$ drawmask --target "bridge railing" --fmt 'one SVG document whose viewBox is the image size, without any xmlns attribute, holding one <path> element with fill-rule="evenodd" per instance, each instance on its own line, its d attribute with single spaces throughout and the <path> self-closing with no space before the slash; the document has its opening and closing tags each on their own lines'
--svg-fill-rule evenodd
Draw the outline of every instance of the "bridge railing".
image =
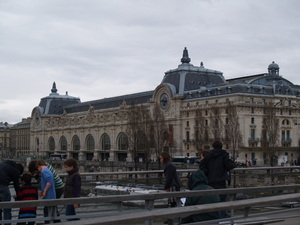
<svg viewBox="0 0 300 225">
<path fill-rule="evenodd" d="M 276 167 L 254 167 L 236 168 L 232 170 L 231 177 L 231 186 L 235 187 L 256 186 L 260 185 L 262 186 L 278 184 L 283 184 L 300 183 L 300 178 L 299 180 L 298 174 L 300 170 L 300 166 L 280 166 Z M 150 182 L 163 183 L 163 170 L 151 170 L 147 171 L 128 171 L 106 172 L 99 172 L 81 173 L 82 177 L 90 180 L 97 181 L 104 181 L 109 180 L 113 181 L 132 180 L 135 182 L 144 182 L 142 181 Z M 178 172 L 185 185 L 187 178 L 189 174 L 197 169 L 177 169 Z M 67 175 L 65 172 L 60 175 L 63 177 Z"/>
<path fill-rule="evenodd" d="M 145 194 L 102 196 L 49 200 L 29 201 L 11 202 L 0 202 L 0 209 L 12 208 L 16 209 L 24 207 L 31 207 L 35 206 L 40 207 L 50 207 L 50 211 L 48 219 L 41 216 L 37 217 L 34 221 L 43 221 L 47 220 L 52 221 L 59 219 L 64 220 L 75 218 L 80 218 L 80 221 L 64 222 L 60 224 L 85 224 L 89 225 L 96 224 L 133 224 L 138 221 L 146 224 L 151 225 L 155 219 L 169 219 L 169 224 L 174 224 L 182 217 L 198 213 L 222 210 L 231 210 L 234 217 L 234 209 L 239 209 L 244 208 L 244 217 L 249 216 L 249 211 L 251 207 L 294 200 L 300 198 L 300 193 L 293 193 L 299 191 L 300 185 L 286 185 L 240 188 L 233 188 L 212 190 L 194 191 L 169 192 Z M 262 192 L 274 195 L 277 193 L 277 196 L 262 197 L 244 200 L 229 201 L 224 203 L 219 203 L 175 208 L 155 209 L 155 202 L 160 199 L 176 198 L 179 203 L 180 199 L 193 196 L 199 196 L 217 194 L 227 194 L 233 196 L 239 193 L 247 194 L 262 193 Z M 88 206 L 92 208 L 80 212 L 75 216 L 57 216 L 55 212 L 59 206 L 71 205 L 69 204 L 80 204 L 82 209 Z M 133 202 L 135 201 L 144 201 L 144 209 L 137 208 L 124 211 L 123 202 Z M 97 206 L 101 204 L 115 204 L 117 208 L 108 210 L 98 210 Z M 13 223 L 33 220 L 27 219 L 15 219 L 8 221 L 2 220 L 0 223 Z"/>
</svg>

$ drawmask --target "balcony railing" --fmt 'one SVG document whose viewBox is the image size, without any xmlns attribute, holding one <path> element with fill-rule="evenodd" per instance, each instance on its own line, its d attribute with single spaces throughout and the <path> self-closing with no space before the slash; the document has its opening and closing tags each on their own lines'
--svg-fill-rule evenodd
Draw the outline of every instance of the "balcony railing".
<svg viewBox="0 0 300 225">
<path fill-rule="evenodd" d="M 292 138 L 282 138 L 281 141 L 283 143 L 291 143 L 292 142 Z"/>
<path fill-rule="evenodd" d="M 254 137 L 250 137 L 249 136 L 248 141 L 253 142 L 258 142 L 261 140 L 258 138 Z"/>
</svg>

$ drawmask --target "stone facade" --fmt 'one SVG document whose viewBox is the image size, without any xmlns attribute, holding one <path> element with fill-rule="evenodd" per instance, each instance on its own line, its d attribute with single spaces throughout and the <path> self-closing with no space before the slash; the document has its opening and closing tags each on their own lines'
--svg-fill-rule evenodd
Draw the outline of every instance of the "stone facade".
<svg viewBox="0 0 300 225">
<path fill-rule="evenodd" d="M 87 102 L 80 102 L 80 99 L 71 96 L 58 94 L 55 82 L 49 96 L 41 99 L 41 103 L 32 110 L 30 130 L 30 144 L 31 154 L 37 156 L 48 156 L 53 153 L 66 153 L 71 157 L 83 160 L 132 161 L 133 157 L 129 148 L 127 131 L 128 125 L 128 110 L 133 100 L 138 105 L 143 105 L 152 115 L 155 105 L 159 105 L 165 119 L 165 130 L 168 134 L 164 148 L 168 149 L 173 156 L 197 156 L 202 149 L 210 149 L 213 140 L 219 139 L 223 142 L 224 146 L 238 161 L 251 163 L 260 166 L 266 165 L 271 158 L 263 143 L 268 142 L 270 138 L 268 135 L 263 135 L 267 129 L 264 122 L 270 113 L 268 109 L 270 104 L 275 111 L 275 119 L 280 123 L 275 127 L 277 135 L 272 146 L 273 152 L 276 157 L 276 163 L 282 164 L 297 162 L 299 157 L 299 122 L 300 109 L 299 105 L 300 87 L 283 78 L 279 73 L 279 66 L 274 62 L 270 64 L 266 73 L 226 80 L 221 72 L 204 68 L 202 61 L 198 67 L 191 64 L 187 49 L 184 49 L 180 65 L 176 69 L 167 71 L 161 83 L 152 91 L 108 98 Z M 232 140 L 240 136 L 237 148 Z M 238 124 L 239 132 L 233 129 L 233 124 Z M 139 155 L 141 161 L 145 160 L 142 151 Z M 156 160 L 156 156 L 152 153 L 151 160 Z M 229 135 L 236 131 L 238 135 Z"/>
<path fill-rule="evenodd" d="M 10 133 L 11 139 L 10 148 L 12 151 L 14 156 L 18 157 L 19 156 L 25 156 L 32 155 L 32 151 L 30 151 L 30 129 L 31 119 L 30 117 L 28 118 L 23 118 L 22 121 L 14 125 L 10 128 Z"/>
<path fill-rule="evenodd" d="M 2 158 L 9 157 L 10 155 L 10 128 L 11 126 L 7 123 L 0 122 L 0 157 Z"/>
</svg>

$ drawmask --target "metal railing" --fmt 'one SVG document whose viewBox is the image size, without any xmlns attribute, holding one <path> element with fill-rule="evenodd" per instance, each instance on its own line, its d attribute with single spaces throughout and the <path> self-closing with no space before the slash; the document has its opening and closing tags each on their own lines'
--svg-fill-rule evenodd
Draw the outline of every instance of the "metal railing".
<svg viewBox="0 0 300 225">
<path fill-rule="evenodd" d="M 146 224 L 151 224 L 156 217 L 152 217 L 145 212 L 150 211 L 155 211 L 155 204 L 159 199 L 175 198 L 179 199 L 196 195 L 199 196 L 210 194 L 226 194 L 232 196 L 232 199 L 240 193 L 244 194 L 250 194 L 266 192 L 271 192 L 275 195 L 275 192 L 284 193 L 295 191 L 297 191 L 300 187 L 297 183 L 292 185 L 283 185 L 255 187 L 232 188 L 224 189 L 200 191 L 187 191 L 168 193 L 154 193 L 143 195 L 139 194 L 133 195 L 104 196 L 75 198 L 52 200 L 27 201 L 15 202 L 0 202 L 0 209 L 9 208 L 17 209 L 22 207 L 35 206 L 42 208 L 46 206 L 52 207 L 54 213 L 59 206 L 62 210 L 65 205 L 74 204 L 82 204 L 80 209 L 90 207 L 93 209 L 88 211 L 88 213 L 82 213 L 78 209 L 78 214 L 73 218 L 81 218 L 89 224 L 88 219 L 95 217 L 113 217 L 117 223 L 119 217 L 119 213 L 122 212 L 127 215 L 131 214 L 128 210 L 124 209 L 124 202 L 143 201 L 144 209 L 137 214 L 138 213 L 133 213 L 132 222 L 140 218 L 138 217 L 134 218 L 134 215 L 143 215 L 139 213 L 146 213 L 144 219 Z M 104 177 L 112 178 L 119 181 L 122 178 L 135 180 L 134 174 L 148 180 L 150 178 L 146 176 L 152 176 L 156 179 L 161 179 L 163 171 L 161 170 L 153 170 L 151 171 L 131 171 L 109 172 L 101 172 L 81 173 L 83 180 L 88 180 L 94 183 L 99 180 L 104 180 Z M 270 177 L 274 175 L 293 175 L 298 176 L 300 166 L 291 166 L 287 167 L 258 167 L 238 168 L 234 169 L 232 174 L 236 176 L 249 176 L 250 178 L 261 174 Z M 99 204 L 114 204 L 115 209 L 105 210 L 99 213 L 100 210 L 93 211 Z M 42 216 L 38 216 L 34 221 L 43 221 L 48 220 L 53 221 L 57 219 L 57 214 L 49 214 L 49 218 L 45 218 Z M 192 172 L 196 169 L 177 169 L 183 178 L 187 176 L 185 175 Z M 234 207 L 231 207 L 231 202 L 227 202 L 221 205 L 224 209 L 231 210 L 232 216 L 234 216 Z M 162 210 L 166 213 L 162 218 L 170 218 L 174 222 L 171 215 L 172 209 L 166 209 Z M 275 203 L 278 196 L 274 197 L 270 197 L 268 204 Z M 281 201 L 289 201 L 289 195 L 278 195 L 286 199 Z M 183 214 L 174 213 L 180 217 L 187 215 L 185 209 Z M 64 220 L 73 217 L 60 216 L 59 219 Z M 13 219 L 8 222 L 21 222 L 22 220 Z M 9 221 L 0 221 L 2 224 Z M 60 176 L 65 177 L 65 172 Z M 195 212 L 191 207 L 191 213 Z M 235 205 L 239 201 L 234 201 Z"/>
<path fill-rule="evenodd" d="M 51 200 L 8 202 L 0 202 L 0 209 L 11 208 L 31 207 L 35 206 L 40 207 L 49 207 L 53 213 L 49 213 L 49 217 L 37 217 L 34 221 L 53 221 L 58 219 L 63 220 L 80 218 L 80 221 L 64 222 L 60 224 L 84 224 L 88 225 L 97 224 L 114 224 L 122 222 L 122 224 L 131 224 L 138 221 L 150 225 L 157 219 L 169 219 L 169 224 L 174 224 L 180 217 L 184 217 L 189 215 L 213 211 L 224 210 L 231 210 L 234 217 L 234 209 L 239 209 L 244 208 L 244 217 L 248 217 L 250 208 L 256 206 L 261 206 L 267 204 L 271 204 L 298 199 L 300 198 L 300 193 L 291 193 L 299 190 L 300 185 L 281 185 L 277 186 L 254 187 L 248 188 L 233 188 L 212 190 L 194 191 L 167 192 L 160 193 L 108 196 L 87 197 L 63 199 Z M 266 197 L 261 197 L 252 199 L 231 201 L 220 203 L 184 207 L 157 209 L 155 207 L 155 202 L 160 199 L 176 198 L 178 202 L 183 198 L 194 196 L 199 196 L 217 194 L 225 194 L 234 196 L 240 193 L 247 194 L 260 193 L 262 192 L 274 193 L 276 192 L 280 193 L 279 195 Z M 113 210 L 104 210 L 101 212 L 97 210 L 93 213 L 91 209 L 86 213 L 79 213 L 75 216 L 57 216 L 55 212 L 58 206 L 63 206 L 73 204 L 79 204 L 83 207 L 90 206 L 93 208 L 100 204 L 112 204 L 113 202 L 117 207 Z M 137 208 L 134 210 L 123 210 L 123 202 L 142 201 L 144 202 L 144 209 Z M 33 220 L 31 219 L 15 219 L 8 221 L 0 221 L 0 223 L 13 223 Z M 289 193 L 287 194 L 281 194 L 282 193 Z"/>
</svg>

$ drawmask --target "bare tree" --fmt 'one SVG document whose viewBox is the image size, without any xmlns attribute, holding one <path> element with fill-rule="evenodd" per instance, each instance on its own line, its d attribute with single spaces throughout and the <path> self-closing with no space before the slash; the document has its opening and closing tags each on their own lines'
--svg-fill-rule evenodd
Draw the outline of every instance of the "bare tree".
<svg viewBox="0 0 300 225">
<path fill-rule="evenodd" d="M 209 136 L 213 137 L 213 140 L 222 140 L 224 137 L 224 123 L 221 118 L 221 108 L 217 106 L 213 106 L 211 109 L 210 118 L 210 129 L 211 135 Z"/>
<path fill-rule="evenodd" d="M 227 116 L 228 114 L 227 120 L 226 127 L 227 125 L 226 131 L 226 135 L 233 158 L 236 159 L 239 153 L 239 151 L 242 146 L 242 135 L 240 129 L 239 118 L 237 112 L 237 108 L 230 102 L 229 101 L 226 108 Z"/>
<path fill-rule="evenodd" d="M 270 102 L 265 106 L 264 110 L 264 114 L 262 126 L 262 139 L 261 137 L 262 143 L 262 149 L 266 150 L 267 152 L 270 166 L 271 165 L 272 166 L 276 164 L 277 164 L 277 160 L 278 156 L 276 154 L 276 149 L 279 138 L 279 120 L 277 116 L 276 115 L 276 108 L 273 103 L 274 102 Z"/>
<path fill-rule="evenodd" d="M 127 131 L 126 131 L 128 138 L 129 152 L 130 150 L 134 163 L 136 171 L 137 169 L 137 164 L 139 157 L 143 155 L 143 159 L 148 162 L 150 151 L 149 141 L 150 131 L 150 115 L 148 111 L 145 106 L 141 105 L 140 106 L 133 103 L 129 107 L 127 113 Z"/>
<path fill-rule="evenodd" d="M 157 160 L 159 169 L 161 169 L 161 165 L 159 159 L 160 154 L 161 154 L 166 146 L 168 147 L 172 147 L 166 142 L 174 142 L 171 140 L 169 140 L 169 134 L 166 123 L 164 115 L 160 108 L 157 102 L 154 106 L 152 116 L 151 137 L 151 147 L 153 148 L 154 154 Z"/>
<path fill-rule="evenodd" d="M 203 147 L 206 141 L 207 141 L 207 137 L 206 136 L 207 132 L 205 123 L 205 119 L 202 113 L 202 111 L 201 109 L 197 109 L 195 113 L 195 135 L 194 133 L 195 139 L 195 145 L 198 152 L 199 154 L 202 149 L 203 151 Z"/>
</svg>

